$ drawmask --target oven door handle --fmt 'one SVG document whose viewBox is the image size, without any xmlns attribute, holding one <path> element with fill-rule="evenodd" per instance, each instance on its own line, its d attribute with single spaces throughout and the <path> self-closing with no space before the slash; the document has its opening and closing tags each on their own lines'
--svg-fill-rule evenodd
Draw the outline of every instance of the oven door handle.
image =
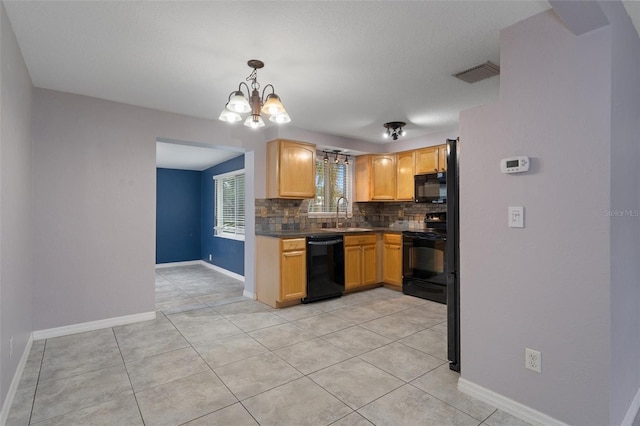
<svg viewBox="0 0 640 426">
<path fill-rule="evenodd" d="M 337 244 L 341 244 L 343 241 L 344 240 L 337 239 L 336 240 L 322 241 L 308 241 L 307 244 L 310 245 L 324 246 Z"/>
<path fill-rule="evenodd" d="M 446 237 L 429 237 L 417 236 L 412 238 L 415 238 L 413 239 L 432 241 L 446 241 Z"/>
</svg>

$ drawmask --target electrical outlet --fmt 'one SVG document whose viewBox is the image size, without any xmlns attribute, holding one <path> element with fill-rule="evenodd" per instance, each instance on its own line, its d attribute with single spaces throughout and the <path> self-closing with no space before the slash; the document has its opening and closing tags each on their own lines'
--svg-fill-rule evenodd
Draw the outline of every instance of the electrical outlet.
<svg viewBox="0 0 640 426">
<path fill-rule="evenodd" d="M 267 216 L 267 208 L 265 207 L 261 207 L 260 212 L 260 214 L 262 218 L 266 218 Z"/>
<path fill-rule="evenodd" d="M 404 216 L 404 210 L 402 209 L 401 208 L 398 212 L 398 217 L 400 218 L 404 218 L 405 214 Z"/>
<path fill-rule="evenodd" d="M 288 209 L 284 209 L 284 217 L 288 217 L 289 215 L 289 211 Z"/>
<path fill-rule="evenodd" d="M 13 350 L 13 336 L 11 336 L 9 340 L 10 352 L 9 350 L 10 354 L 8 355 L 10 355 L 10 359 L 12 358 Z"/>
<path fill-rule="evenodd" d="M 212 254 L 209 254 L 209 261 L 212 261 Z"/>
<path fill-rule="evenodd" d="M 525 367 L 528 369 L 541 374 L 541 352 L 531 349 L 527 348 L 525 350 Z"/>
</svg>

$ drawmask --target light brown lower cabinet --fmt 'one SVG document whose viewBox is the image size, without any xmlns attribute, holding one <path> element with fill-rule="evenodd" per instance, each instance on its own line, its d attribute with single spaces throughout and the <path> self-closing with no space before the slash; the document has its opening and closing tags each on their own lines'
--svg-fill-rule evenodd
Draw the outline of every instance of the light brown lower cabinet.
<svg viewBox="0 0 640 426">
<path fill-rule="evenodd" d="M 256 241 L 257 256 L 256 291 L 258 300 L 272 307 L 276 308 L 297 302 L 306 296 L 306 243 L 305 238 L 284 239 L 261 236 L 257 236 Z"/>
<path fill-rule="evenodd" d="M 389 284 L 400 287 L 402 284 L 402 234 L 395 234 L 385 233 L 383 236 L 383 268 L 383 282 Z"/>
<path fill-rule="evenodd" d="M 352 290 L 365 285 L 373 284 L 377 282 L 377 252 L 376 248 L 377 238 L 377 234 L 367 234 L 365 235 L 347 235 L 344 237 L 345 253 L 345 290 Z"/>
</svg>

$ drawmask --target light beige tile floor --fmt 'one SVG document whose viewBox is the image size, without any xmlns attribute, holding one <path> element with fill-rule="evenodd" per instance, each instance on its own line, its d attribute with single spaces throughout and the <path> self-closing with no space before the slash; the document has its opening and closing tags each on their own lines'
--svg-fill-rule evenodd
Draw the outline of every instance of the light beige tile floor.
<svg viewBox="0 0 640 426">
<path fill-rule="evenodd" d="M 259 425 L 333 425 L 338 426 L 381 425 L 525 425 L 522 421 L 457 391 L 458 374 L 449 370 L 446 358 L 446 307 L 382 287 L 322 302 L 276 310 L 242 296 L 244 284 L 203 266 L 184 266 L 156 270 L 156 320 L 34 342 L 6 425 Z"/>
</svg>

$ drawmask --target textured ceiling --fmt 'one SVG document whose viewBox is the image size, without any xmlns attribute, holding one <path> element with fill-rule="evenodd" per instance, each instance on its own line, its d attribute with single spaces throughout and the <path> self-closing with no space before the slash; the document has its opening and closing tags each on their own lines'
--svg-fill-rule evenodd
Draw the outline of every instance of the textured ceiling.
<svg viewBox="0 0 640 426">
<path fill-rule="evenodd" d="M 156 142 L 156 166 L 160 168 L 176 169 L 202 171 L 228 160 L 243 154 L 241 152 L 188 145 L 169 142 Z"/>
<path fill-rule="evenodd" d="M 35 86 L 216 120 L 229 94 L 251 72 L 245 62 L 252 58 L 262 59 L 267 66 L 258 72 L 258 80 L 263 86 L 271 82 L 283 101 L 296 127 L 373 142 L 382 142 L 383 122 L 407 121 L 407 138 L 457 127 L 459 111 L 497 100 L 499 77 L 470 85 L 449 75 L 489 60 L 499 64 L 499 30 L 550 7 L 546 1 L 283 1 L 22 1 L 4 0 L 8 15 Z"/>
</svg>

